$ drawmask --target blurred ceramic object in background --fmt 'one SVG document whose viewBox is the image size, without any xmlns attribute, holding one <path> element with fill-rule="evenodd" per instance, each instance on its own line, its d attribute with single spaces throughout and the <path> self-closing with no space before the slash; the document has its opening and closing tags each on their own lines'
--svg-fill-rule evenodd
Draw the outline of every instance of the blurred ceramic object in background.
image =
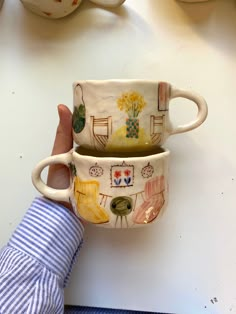
<svg viewBox="0 0 236 314">
<path fill-rule="evenodd" d="M 72 13 L 80 4 L 82 0 L 21 0 L 21 1 L 25 7 L 34 13 L 38 15 L 50 18 L 54 18 L 54 19 L 63 17 Z"/>
<path fill-rule="evenodd" d="M 60 18 L 61 18 L 70 14 L 75 10 L 76 10 L 82 1 L 83 0 L 21 0 L 21 1 L 25 7 L 34 13 L 39 15 L 42 16 L 55 19 Z M 92 2 L 99 5 L 106 7 L 115 7 L 120 5 L 126 0 L 93 0 Z"/>
<path fill-rule="evenodd" d="M 210 1 L 208 0 L 179 0 L 179 1 L 183 2 L 192 3 L 203 2 Z"/>
<path fill-rule="evenodd" d="M 0 0 L 0 9 L 2 7 L 4 0 Z"/>
<path fill-rule="evenodd" d="M 92 3 L 103 6 L 113 8 L 111 7 L 115 7 L 119 6 L 125 2 L 125 0 L 90 0 Z"/>
</svg>

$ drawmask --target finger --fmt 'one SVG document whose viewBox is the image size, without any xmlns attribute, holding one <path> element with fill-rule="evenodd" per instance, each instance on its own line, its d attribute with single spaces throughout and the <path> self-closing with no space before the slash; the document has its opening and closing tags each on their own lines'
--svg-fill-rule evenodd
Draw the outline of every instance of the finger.
<svg viewBox="0 0 236 314">
<path fill-rule="evenodd" d="M 72 131 L 72 115 L 69 109 L 64 105 L 59 105 L 58 108 L 59 119 L 60 119 L 55 138 L 54 145 L 52 151 L 52 155 L 55 155 L 68 152 L 73 146 Z M 48 185 L 55 188 L 66 188 L 69 183 L 69 169 L 65 166 L 61 164 L 56 164 L 49 167 L 47 182 Z M 59 180 L 58 182 L 58 177 L 64 177 L 64 180 Z"/>
<path fill-rule="evenodd" d="M 59 119 L 59 123 L 56 134 L 54 144 L 52 151 L 52 155 L 54 155 L 68 152 L 73 146 L 72 131 L 72 115 L 69 109 L 64 105 L 59 105 L 58 108 Z M 70 183 L 70 173 L 69 169 L 65 166 L 61 164 L 50 165 L 48 173 L 47 184 L 51 187 L 57 189 L 64 189 L 68 187 Z M 64 206 L 71 210 L 73 209 L 70 204 L 65 202 L 61 202 Z"/>
<path fill-rule="evenodd" d="M 52 152 L 52 155 L 54 155 L 68 152 L 73 146 L 72 129 L 72 115 L 69 109 L 69 108 L 64 105 L 59 105 L 58 108 L 59 119 L 60 119 L 57 129 L 56 135 Z"/>
</svg>

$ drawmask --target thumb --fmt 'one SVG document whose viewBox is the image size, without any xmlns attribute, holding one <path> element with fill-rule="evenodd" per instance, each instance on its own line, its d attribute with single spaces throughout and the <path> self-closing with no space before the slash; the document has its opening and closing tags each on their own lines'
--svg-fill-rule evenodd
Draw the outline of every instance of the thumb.
<svg viewBox="0 0 236 314">
<path fill-rule="evenodd" d="M 58 109 L 59 119 L 60 119 L 59 124 L 57 128 L 54 144 L 52 151 L 52 155 L 54 155 L 68 152 L 73 146 L 72 127 L 72 115 L 68 107 L 64 105 L 58 105 Z"/>
</svg>

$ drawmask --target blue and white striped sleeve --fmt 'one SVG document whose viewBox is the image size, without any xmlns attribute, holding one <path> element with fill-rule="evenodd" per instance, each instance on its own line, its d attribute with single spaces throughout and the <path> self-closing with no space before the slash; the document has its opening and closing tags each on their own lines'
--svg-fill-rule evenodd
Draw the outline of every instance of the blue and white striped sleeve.
<svg viewBox="0 0 236 314">
<path fill-rule="evenodd" d="M 80 249 L 82 242 L 84 228 L 79 219 L 64 207 L 49 200 L 42 198 L 36 198 L 25 215 L 22 221 L 13 234 L 8 244 L 0 252 L 0 314 L 43 313 L 63 313 L 64 309 L 64 288 L 68 280 L 73 265 Z"/>
</svg>

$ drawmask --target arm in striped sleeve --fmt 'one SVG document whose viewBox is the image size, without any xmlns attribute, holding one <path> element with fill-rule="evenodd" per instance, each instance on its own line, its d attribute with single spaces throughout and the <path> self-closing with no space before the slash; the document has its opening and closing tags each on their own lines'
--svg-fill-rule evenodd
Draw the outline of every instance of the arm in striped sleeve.
<svg viewBox="0 0 236 314">
<path fill-rule="evenodd" d="M 25 215 L 22 221 L 13 234 L 7 246 L 2 249 L 0 253 L 0 314 L 39 313 L 63 313 L 64 307 L 64 288 L 67 282 L 73 265 L 75 261 L 81 246 L 84 231 L 83 226 L 77 217 L 70 212 L 65 207 L 44 198 L 36 198 Z"/>
</svg>

